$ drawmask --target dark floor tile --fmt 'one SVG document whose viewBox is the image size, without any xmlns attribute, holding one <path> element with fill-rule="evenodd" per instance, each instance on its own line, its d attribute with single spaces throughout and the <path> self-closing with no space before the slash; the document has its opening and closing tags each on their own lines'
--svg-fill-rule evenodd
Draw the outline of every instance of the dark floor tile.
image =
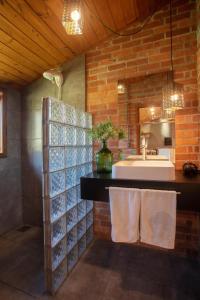
<svg viewBox="0 0 200 300">
<path fill-rule="evenodd" d="M 195 295 L 191 295 L 191 293 L 184 293 L 184 292 L 180 287 L 180 289 L 165 287 L 163 289 L 163 294 L 164 298 L 162 299 L 167 300 L 198 300 L 200 299 L 199 296 Z"/>
<path fill-rule="evenodd" d="M 84 294 L 89 296 L 90 298 L 90 295 L 96 295 L 97 297 L 103 293 L 107 284 L 109 280 L 109 271 L 101 267 L 87 264 L 83 261 L 84 262 L 80 262 L 72 272 L 64 283 L 59 292 L 63 293 L 67 292 L 74 293 L 81 295 L 84 290 Z"/>
<path fill-rule="evenodd" d="M 25 294 L 25 293 L 13 288 L 8 286 L 8 285 L 1 283 L 0 284 L 0 299 L 3 300 L 34 300 L 35 298 L 29 295 Z"/>
<path fill-rule="evenodd" d="M 132 300 L 130 299 L 139 300 L 155 300 L 153 299 L 159 300 L 163 299 L 163 294 L 162 287 L 158 284 L 157 284 L 150 282 L 143 281 L 143 280 L 139 278 L 134 278 L 133 277 L 131 281 L 127 280 L 128 278 L 128 273 L 126 277 L 121 277 L 120 273 L 113 276 L 111 276 L 108 283 L 103 300 Z"/>
<path fill-rule="evenodd" d="M 43 251 L 43 241 L 41 238 L 41 229 L 34 227 L 27 231 L 23 232 L 13 231 L 7 234 L 0 239 L 0 280 L 15 288 L 22 290 L 29 294 L 37 296 L 44 292 L 44 274 Z"/>
</svg>

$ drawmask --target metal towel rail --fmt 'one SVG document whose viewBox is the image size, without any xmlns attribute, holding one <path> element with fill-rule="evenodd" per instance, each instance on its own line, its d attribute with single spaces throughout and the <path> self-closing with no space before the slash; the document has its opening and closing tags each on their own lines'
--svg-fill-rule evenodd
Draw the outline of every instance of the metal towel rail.
<svg viewBox="0 0 200 300">
<path fill-rule="evenodd" d="M 182 193 L 180 192 L 176 192 L 177 195 L 180 195 Z M 105 187 L 106 190 L 110 189 L 108 188 L 110 187 Z M 166 191 L 168 190 L 164 190 L 162 191 Z"/>
</svg>

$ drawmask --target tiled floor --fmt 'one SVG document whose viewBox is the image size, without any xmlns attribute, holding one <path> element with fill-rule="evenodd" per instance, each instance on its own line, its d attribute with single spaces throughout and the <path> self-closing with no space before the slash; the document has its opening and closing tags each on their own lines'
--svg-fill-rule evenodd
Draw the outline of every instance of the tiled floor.
<svg viewBox="0 0 200 300">
<path fill-rule="evenodd" d="M 4 300 L 11 299 L 15 300 L 22 299 L 26 299 L 26 294 L 29 295 L 37 296 L 41 295 L 44 291 L 44 284 L 43 261 L 43 234 L 41 228 L 35 227 L 23 227 L 18 230 L 14 230 L 7 233 L 0 237 L 0 300 Z M 17 295 L 21 295 L 20 291 L 24 292 L 23 298 L 19 298 Z M 16 288 L 16 299 L 14 294 L 9 298 L 10 293 L 15 293 Z"/>
<path fill-rule="evenodd" d="M 96 240 L 83 257 L 62 286 L 57 294 L 53 297 L 44 294 L 31 296 L 20 291 L 2 284 L 0 286 L 0 299 L 7 300 L 29 300 L 33 299 L 44 300 L 49 300 L 53 299 L 60 300 L 142 300 L 200 300 L 200 260 L 188 258 L 184 258 L 172 253 L 138 246 L 133 246 L 118 244 L 114 244 L 109 241 L 104 241 Z"/>
</svg>

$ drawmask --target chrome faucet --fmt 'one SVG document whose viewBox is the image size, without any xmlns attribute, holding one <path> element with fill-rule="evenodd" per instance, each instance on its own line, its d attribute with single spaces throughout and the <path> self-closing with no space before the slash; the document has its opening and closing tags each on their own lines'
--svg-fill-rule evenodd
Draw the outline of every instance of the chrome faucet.
<svg viewBox="0 0 200 300">
<path fill-rule="evenodd" d="M 142 137 L 141 146 L 140 148 L 142 149 L 142 159 L 145 160 L 147 159 L 146 154 L 147 145 L 147 141 L 144 134 L 143 136 L 142 134 L 141 139 Z"/>
</svg>

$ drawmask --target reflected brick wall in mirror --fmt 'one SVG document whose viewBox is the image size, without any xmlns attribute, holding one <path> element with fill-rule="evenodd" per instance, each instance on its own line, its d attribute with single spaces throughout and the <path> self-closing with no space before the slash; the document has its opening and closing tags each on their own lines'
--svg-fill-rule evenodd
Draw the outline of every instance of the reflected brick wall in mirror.
<svg viewBox="0 0 200 300">
<path fill-rule="evenodd" d="M 50 97 L 43 100 L 43 195 L 44 217 L 45 245 L 45 264 L 46 282 L 47 290 L 53 294 L 65 279 L 87 247 L 93 239 L 93 201 L 89 201 L 80 199 L 80 177 L 92 172 L 92 142 L 88 134 L 88 129 L 92 127 L 92 118 L 90 114 L 76 109 L 73 106 L 67 105 Z"/>
</svg>

